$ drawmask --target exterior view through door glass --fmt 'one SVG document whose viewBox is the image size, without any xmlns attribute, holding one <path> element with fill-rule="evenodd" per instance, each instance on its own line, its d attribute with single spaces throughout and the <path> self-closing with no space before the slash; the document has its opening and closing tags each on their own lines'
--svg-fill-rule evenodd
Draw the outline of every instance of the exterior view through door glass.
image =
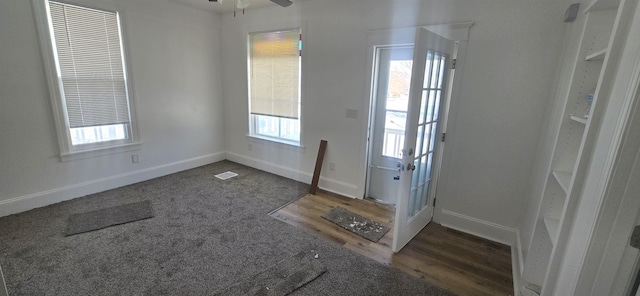
<svg viewBox="0 0 640 296">
<path fill-rule="evenodd" d="M 393 244 L 392 249 L 397 252 L 432 220 L 434 208 L 433 201 L 437 179 L 441 150 L 440 125 L 442 116 L 441 111 L 447 97 L 446 91 L 450 81 L 447 77 L 449 73 L 450 61 L 455 49 L 454 42 L 422 28 L 417 29 L 414 51 L 411 83 L 404 141 L 399 171 L 400 178 L 399 183 Z"/>
<path fill-rule="evenodd" d="M 374 92 L 375 106 L 373 128 L 371 135 L 371 146 L 369 154 L 369 182 L 367 197 L 390 204 L 396 204 L 398 185 L 397 177 L 398 173 L 396 163 L 401 160 L 401 150 L 404 144 L 406 118 L 408 105 L 413 54 L 413 46 L 395 46 L 393 47 L 380 47 L 375 50 L 376 59 L 375 66 L 376 80 Z"/>
</svg>

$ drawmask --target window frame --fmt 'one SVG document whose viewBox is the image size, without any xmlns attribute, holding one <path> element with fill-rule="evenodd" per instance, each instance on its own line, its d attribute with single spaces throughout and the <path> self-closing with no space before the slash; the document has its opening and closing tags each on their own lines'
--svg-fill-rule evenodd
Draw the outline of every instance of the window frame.
<svg viewBox="0 0 640 296">
<path fill-rule="evenodd" d="M 135 98 L 130 64 L 128 58 L 128 44 L 125 33 L 126 29 L 123 20 L 123 14 L 114 7 L 108 7 L 100 2 L 100 6 L 88 5 L 82 1 L 53 0 L 58 2 L 101 11 L 118 13 L 119 32 L 122 50 L 122 55 L 130 116 L 128 134 L 128 139 L 106 141 L 72 146 L 70 127 L 57 67 L 57 53 L 55 52 L 53 30 L 50 25 L 49 0 L 32 0 L 39 40 L 50 98 L 53 110 L 53 114 L 60 154 L 59 155 L 62 162 L 124 152 L 139 150 L 142 143 L 139 139 Z"/>
<path fill-rule="evenodd" d="M 246 89 L 247 93 L 247 114 L 248 132 L 247 137 L 254 142 L 271 143 L 277 144 L 278 146 L 285 147 L 299 148 L 304 149 L 304 128 L 303 119 L 305 116 L 303 101 L 305 96 L 305 71 L 306 67 L 305 48 L 307 48 L 308 33 L 306 21 L 297 20 L 289 22 L 264 24 L 244 27 L 244 37 L 246 41 L 245 47 L 246 53 L 246 78 L 247 85 Z M 250 79 L 251 61 L 250 43 L 249 34 L 290 30 L 299 29 L 302 35 L 302 50 L 300 62 L 299 89 L 299 111 L 298 115 L 299 127 L 299 140 L 295 141 L 284 138 L 268 136 L 256 133 L 257 121 L 251 113 L 251 83 Z"/>
</svg>

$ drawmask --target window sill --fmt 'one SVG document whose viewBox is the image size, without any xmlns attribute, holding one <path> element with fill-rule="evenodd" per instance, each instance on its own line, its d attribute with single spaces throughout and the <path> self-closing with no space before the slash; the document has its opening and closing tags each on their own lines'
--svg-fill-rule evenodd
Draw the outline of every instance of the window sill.
<svg viewBox="0 0 640 296">
<path fill-rule="evenodd" d="M 247 135 L 248 141 L 255 143 L 269 145 L 274 145 L 278 147 L 286 150 L 297 151 L 304 151 L 305 147 L 299 142 L 288 141 L 280 139 L 260 136 L 258 135 Z"/>
<path fill-rule="evenodd" d="M 140 150 L 142 143 L 137 141 L 136 143 L 124 144 L 122 145 L 99 148 L 89 150 L 75 151 L 64 153 L 60 155 L 61 162 L 66 162 L 75 160 L 84 159 L 107 155 L 128 152 L 133 151 Z"/>
</svg>

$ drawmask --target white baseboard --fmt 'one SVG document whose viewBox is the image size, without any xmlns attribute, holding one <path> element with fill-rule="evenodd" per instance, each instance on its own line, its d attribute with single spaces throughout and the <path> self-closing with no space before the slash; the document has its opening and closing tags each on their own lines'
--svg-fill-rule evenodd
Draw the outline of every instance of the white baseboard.
<svg viewBox="0 0 640 296">
<path fill-rule="evenodd" d="M 441 210 L 440 223 L 444 226 L 480 237 L 507 245 L 512 246 L 517 243 L 517 230 L 515 229 L 497 224 L 446 210 Z"/>
<path fill-rule="evenodd" d="M 511 245 L 512 272 L 513 285 L 514 289 L 514 295 L 520 295 L 520 286 L 521 288 L 520 280 L 524 265 L 523 263 L 522 248 L 519 230 L 516 230 L 516 240 L 513 245 Z"/>
<path fill-rule="evenodd" d="M 95 193 L 136 183 L 178 172 L 223 160 L 225 159 L 225 152 L 211 154 L 162 165 L 121 174 L 98 179 L 44 191 L 0 201 L 0 217 L 18 213 L 72 199 Z"/>
<path fill-rule="evenodd" d="M 521 250 L 521 245 L 519 231 L 516 229 L 497 224 L 450 211 L 442 210 L 440 217 L 440 224 L 446 227 L 454 229 L 480 237 L 507 245 L 511 246 L 512 271 L 514 291 L 515 295 L 519 295 L 520 280 L 521 268 L 523 265 Z"/>
<path fill-rule="evenodd" d="M 231 161 L 235 162 L 281 176 L 298 181 L 303 183 L 310 184 L 313 176 L 311 174 L 279 165 L 274 163 L 267 162 L 263 160 L 246 156 L 228 151 L 226 153 L 226 158 Z M 318 186 L 321 189 L 351 198 L 360 198 L 358 192 L 358 186 L 348 183 L 325 177 L 321 177 Z"/>
</svg>

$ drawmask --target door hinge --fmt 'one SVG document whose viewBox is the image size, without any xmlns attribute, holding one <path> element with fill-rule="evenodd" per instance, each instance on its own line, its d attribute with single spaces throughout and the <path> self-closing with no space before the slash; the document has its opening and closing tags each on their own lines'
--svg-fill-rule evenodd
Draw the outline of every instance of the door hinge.
<svg viewBox="0 0 640 296">
<path fill-rule="evenodd" d="M 441 141 L 444 142 L 445 142 L 446 137 L 446 133 L 442 133 L 442 136 Z"/>
<path fill-rule="evenodd" d="M 435 207 L 436 203 L 436 198 L 434 198 L 433 201 L 433 207 Z"/>
<path fill-rule="evenodd" d="M 456 69 L 456 65 L 457 59 L 453 59 L 452 62 L 452 69 Z"/>
</svg>

